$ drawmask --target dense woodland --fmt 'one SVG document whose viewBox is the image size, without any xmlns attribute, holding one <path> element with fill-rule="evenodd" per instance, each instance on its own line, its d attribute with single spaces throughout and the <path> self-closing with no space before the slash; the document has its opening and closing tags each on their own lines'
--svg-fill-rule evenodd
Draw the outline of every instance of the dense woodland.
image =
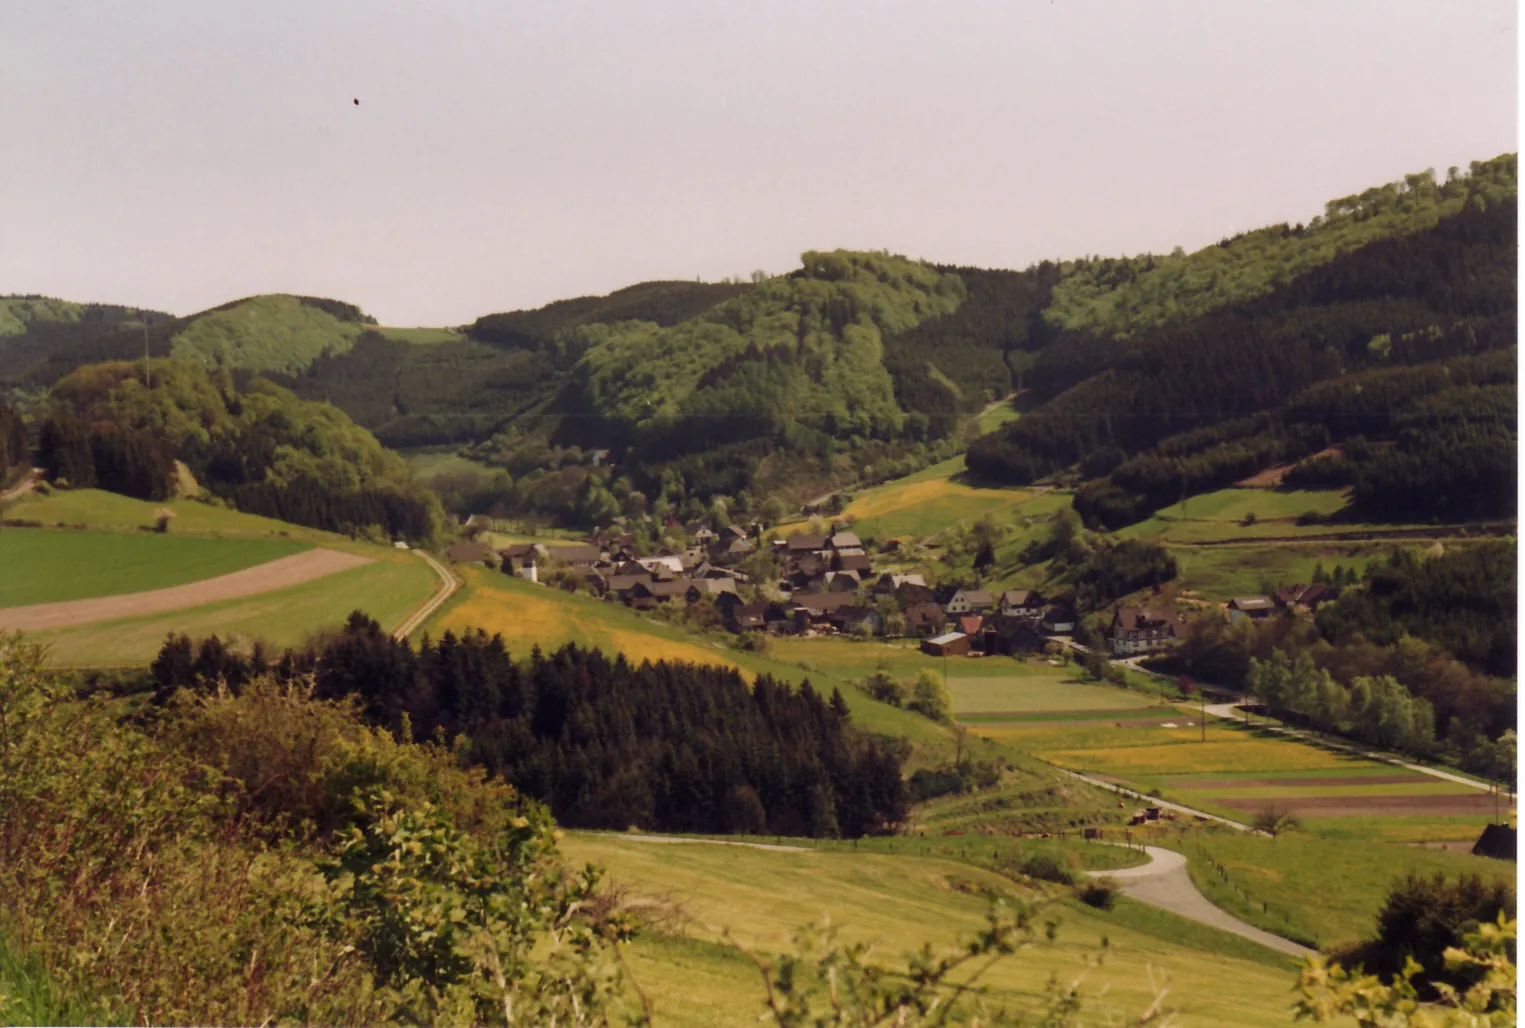
<svg viewBox="0 0 1525 1028">
<path fill-rule="evenodd" d="M 526 660 L 514 661 L 499 637 L 476 632 L 412 644 L 394 640 L 358 611 L 341 632 L 308 650 L 235 656 L 215 636 L 196 642 L 182 636 L 169 638 L 153 666 L 162 703 L 179 687 L 205 691 L 224 681 L 234 689 L 269 671 L 287 680 L 312 674 L 322 698 L 358 697 L 369 718 L 395 732 L 411 731 L 416 741 L 467 736 L 466 756 L 526 794 L 546 801 L 560 824 L 586 828 L 855 837 L 884 830 L 906 816 L 899 755 L 853 728 L 842 696 L 823 697 L 805 682 L 797 689 L 763 674 L 750 687 L 736 670 L 669 662 L 633 664 L 570 644 L 549 655 L 535 649 Z"/>
<path fill-rule="evenodd" d="M 1177 327 L 1158 330 L 1129 341 L 1110 366 L 969 448 L 970 471 L 998 482 L 1027 483 L 1079 463 L 1082 474 L 1097 475 L 1077 496 L 1076 507 L 1090 521 L 1113 529 L 1197 492 L 1215 489 L 1274 464 L 1296 461 L 1365 428 L 1369 442 L 1398 441 L 1391 453 L 1379 447 L 1354 483 L 1357 506 L 1370 513 L 1411 518 L 1453 515 L 1442 503 L 1478 516 L 1503 516 L 1513 511 L 1513 347 L 1515 335 L 1515 201 L 1510 197 L 1487 206 L 1475 204 L 1418 234 L 1381 240 L 1315 269 L 1270 295 Z M 1388 405 L 1381 416 L 1349 417 L 1339 394 L 1360 398 L 1366 376 L 1411 386 L 1405 405 Z M 1507 383 L 1509 387 L 1480 395 L 1453 390 Z M 1406 499 L 1396 496 L 1406 475 L 1413 484 Z M 1410 366 L 1425 369 L 1407 378 L 1395 374 Z"/>
<path fill-rule="evenodd" d="M 925 264 L 883 253 L 809 252 L 794 272 L 740 283 L 658 282 L 479 318 L 456 337 L 424 345 L 389 336 L 353 305 L 307 297 L 253 296 L 185 319 L 29 297 L 0 303 L 0 388 L 34 392 L 84 364 L 154 352 L 226 369 L 260 370 L 305 399 L 332 402 L 390 447 L 458 446 L 507 479 L 478 480 L 468 491 L 504 513 L 581 525 L 630 507 L 630 495 L 673 509 L 766 495 L 798 500 L 872 477 L 887 466 L 914 471 L 948 443 L 958 447 L 970 413 L 1016 389 L 1025 416 L 970 446 L 968 468 L 988 481 L 1023 484 L 1051 475 L 1080 476 L 1076 508 L 1091 526 L 1114 530 L 1184 498 L 1340 446 L 1291 480 L 1350 486 L 1353 515 L 1407 520 L 1501 518 L 1513 514 L 1513 443 L 1515 306 L 1516 161 L 1510 154 L 1438 178 L 1427 172 L 1332 201 L 1311 223 L 1260 228 L 1192 253 L 1045 263 L 1018 272 Z"/>
<path fill-rule="evenodd" d="M 153 501 L 170 495 L 175 460 L 183 461 L 210 495 L 246 511 L 328 530 L 418 540 L 434 538 L 443 518 L 437 500 L 412 480 L 405 463 L 334 407 L 303 402 L 288 391 L 258 377 L 211 374 L 178 360 L 155 359 L 149 362 L 120 362 L 84 367 L 57 383 L 51 392 L 51 411 L 41 427 L 37 459 L 54 481 L 77 487 L 95 486 Z"/>
<path fill-rule="evenodd" d="M 31 449 L 25 423 L 21 415 L 4 403 L 0 401 L 0 482 L 3 482 L 5 472 L 10 468 L 20 465 L 29 459 Z"/>
</svg>

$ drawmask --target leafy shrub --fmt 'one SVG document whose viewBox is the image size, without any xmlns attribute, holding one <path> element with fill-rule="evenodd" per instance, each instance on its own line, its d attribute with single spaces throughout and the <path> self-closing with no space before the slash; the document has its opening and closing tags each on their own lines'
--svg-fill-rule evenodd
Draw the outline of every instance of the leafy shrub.
<svg viewBox="0 0 1525 1028">
<path fill-rule="evenodd" d="M 1075 873 L 1060 860 L 1055 854 L 1045 851 L 1024 855 L 1018 866 L 1018 870 L 1029 877 L 1065 885 L 1074 885 L 1076 881 Z"/>
<path fill-rule="evenodd" d="M 1119 890 L 1115 882 L 1104 879 L 1089 879 L 1077 887 L 1076 895 L 1083 902 L 1097 909 L 1110 910 L 1115 906 Z"/>
</svg>

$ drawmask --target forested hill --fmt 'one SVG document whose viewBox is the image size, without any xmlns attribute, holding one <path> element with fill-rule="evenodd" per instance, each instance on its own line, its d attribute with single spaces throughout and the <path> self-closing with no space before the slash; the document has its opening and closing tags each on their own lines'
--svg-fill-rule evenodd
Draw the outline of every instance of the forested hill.
<svg viewBox="0 0 1525 1028">
<path fill-rule="evenodd" d="M 322 529 L 373 536 L 378 542 L 400 537 L 424 542 L 439 534 L 443 516 L 437 500 L 411 480 L 405 463 L 333 406 L 306 402 L 264 378 L 213 372 L 174 358 L 87 365 L 58 382 L 50 393 L 48 414 L 39 426 L 36 459 L 55 483 L 102 488 L 147 500 L 165 499 L 176 485 L 175 460 L 184 462 L 205 490 L 242 510 Z"/>
<path fill-rule="evenodd" d="M 1474 193 L 1461 210 L 1418 232 L 1382 239 L 1336 258 L 1268 294 L 1188 322 L 1093 347 L 1085 357 L 1099 363 L 1090 376 L 970 448 L 969 469 L 985 479 L 1021 484 L 1076 466 L 1081 478 L 1093 479 L 1077 496 L 1076 506 L 1087 519 L 1115 529 L 1196 492 L 1222 487 L 1265 468 L 1310 456 L 1332 443 L 1352 443 L 1342 460 L 1313 469 L 1329 484 L 1354 485 L 1357 505 L 1374 517 L 1428 517 L 1470 511 L 1473 517 L 1512 514 L 1514 378 L 1516 323 L 1516 199 L 1493 191 Z M 1392 401 L 1380 414 L 1361 399 L 1379 395 Z"/>
<path fill-rule="evenodd" d="M 305 399 L 331 402 L 390 447 L 454 446 L 517 477 L 536 469 L 562 476 L 554 516 L 582 520 L 615 488 L 680 507 L 768 494 L 800 499 L 851 483 L 864 468 L 916 468 L 957 451 L 974 411 L 1019 389 L 1027 415 L 971 449 L 968 468 L 990 481 L 1020 484 L 1058 473 L 1087 484 L 1077 505 L 1092 523 L 1123 525 L 1160 505 L 1348 439 L 1347 453 L 1306 472 L 1351 485 L 1372 510 L 1443 453 L 1455 469 L 1450 499 L 1497 512 L 1513 509 L 1509 497 L 1480 497 L 1513 433 L 1501 427 L 1513 403 L 1513 378 L 1497 367 L 1447 364 L 1512 345 L 1514 320 L 1516 158 L 1511 153 L 1438 178 L 1425 171 L 1333 201 L 1309 224 L 1269 226 L 1187 254 L 1046 262 L 1018 271 L 945 266 L 879 253 L 809 251 L 789 274 L 718 283 L 658 281 L 527 310 L 488 314 L 459 330 L 423 339 L 382 329 L 351 304 L 296 296 L 255 296 L 185 318 L 148 315 L 147 347 L 209 368 L 259 372 Z M 0 392 L 37 392 L 83 365 L 142 356 L 145 326 L 123 308 L 74 317 L 68 305 L 0 303 Z M 1427 363 L 1457 375 L 1448 386 L 1487 390 L 1476 396 L 1405 386 L 1403 417 L 1357 433 L 1309 410 L 1314 385 L 1338 379 L 1353 397 L 1367 388 L 1358 377 Z"/>
</svg>

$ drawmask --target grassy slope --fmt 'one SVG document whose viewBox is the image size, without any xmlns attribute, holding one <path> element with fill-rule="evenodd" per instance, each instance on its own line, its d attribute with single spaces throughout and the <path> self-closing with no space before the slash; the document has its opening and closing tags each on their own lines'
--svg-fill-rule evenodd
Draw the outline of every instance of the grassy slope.
<svg viewBox="0 0 1525 1028">
<path fill-rule="evenodd" d="M 691 916 L 687 940 L 646 940 L 634 946 L 633 970 L 656 1003 L 659 1015 L 675 1024 L 750 1024 L 756 1021 L 761 995 L 761 981 L 727 948 L 716 945 L 724 928 L 742 945 L 767 952 L 788 946 L 792 934 L 805 924 L 829 917 L 844 939 L 874 942 L 877 956 L 894 961 L 926 940 L 945 946 L 979 928 L 985 908 L 982 889 L 1010 895 L 1018 891 L 1011 881 L 956 861 L 863 853 L 779 852 L 697 844 L 642 844 L 618 838 L 571 834 L 562 847 L 574 863 L 590 860 L 607 868 L 612 879 L 641 895 L 670 897 Z M 996 966 L 986 978 L 999 996 L 1021 1006 L 1040 994 L 1051 973 L 1071 979 L 1107 937 L 1107 962 L 1086 978 L 1087 1019 L 1118 1018 L 1143 1011 L 1150 999 L 1150 970 L 1166 969 L 1183 1024 L 1285 1024 L 1290 969 L 1275 958 L 1244 959 L 1245 950 L 1220 933 L 1172 924 L 1137 924 L 1159 919 L 1125 907 L 1107 915 L 1074 906 L 1062 906 L 1057 945 L 1031 950 Z M 1230 996 L 1220 986 L 1224 979 L 1236 982 Z"/>
<path fill-rule="evenodd" d="M 92 529 L 137 530 L 152 527 L 158 508 L 168 508 L 176 514 L 170 529 L 170 535 L 205 535 L 223 537 L 299 539 L 342 547 L 349 540 L 335 534 L 189 500 L 173 500 L 157 503 L 139 500 L 95 489 L 54 491 L 48 496 L 30 495 L 7 506 L 4 511 L 5 518 L 37 520 L 47 525 L 73 526 L 84 525 Z"/>
<path fill-rule="evenodd" d="M 293 540 L 269 539 L 221 540 L 173 535 L 0 529 L 0 564 L 7 572 L 0 580 L 0 607 L 90 598 L 162 588 L 226 574 L 305 550 L 307 544 Z"/>
<path fill-rule="evenodd" d="M 296 373 L 306 369 L 317 357 L 336 355 L 350 350 L 365 327 L 357 323 L 342 321 L 331 314 L 288 295 L 275 294 L 252 297 L 225 309 L 219 309 L 197 317 L 172 339 L 171 355 L 207 366 Z"/>
<path fill-rule="evenodd" d="M 526 654 L 535 644 L 547 650 L 572 642 L 623 654 L 634 660 L 674 659 L 738 667 L 751 674 L 767 673 L 793 683 L 808 679 L 825 693 L 840 685 L 855 722 L 867 730 L 904 737 L 921 753 L 953 751 L 952 731 L 921 716 L 874 702 L 847 684 L 846 678 L 821 669 L 807 671 L 782 660 L 717 645 L 714 641 L 643 617 L 616 603 L 568 593 L 479 568 L 458 568 L 466 586 L 425 624 L 427 631 L 436 636 L 447 629 L 459 632 L 473 627 L 502 634 L 511 653 Z"/>
<path fill-rule="evenodd" d="M 59 666 L 144 666 L 152 660 L 169 632 L 183 632 L 195 637 L 216 633 L 223 638 L 262 639 L 278 647 L 299 644 L 316 630 L 339 627 L 352 610 L 361 609 L 390 630 L 438 588 L 434 572 L 417 557 L 405 553 L 396 558 L 373 548 L 377 562 L 285 589 L 180 611 L 35 633 L 31 637 L 50 646 L 50 663 Z"/>
<path fill-rule="evenodd" d="M 448 328 L 438 327 L 419 327 L 373 326 L 372 330 L 388 339 L 419 345 L 428 345 L 460 341 L 466 337 Z"/>
<path fill-rule="evenodd" d="M 1481 874 L 1487 877 L 1514 877 L 1513 865 L 1465 854 L 1368 840 L 1354 842 L 1293 833 L 1270 839 L 1237 833 L 1213 833 L 1186 845 L 1193 880 L 1213 901 L 1235 915 L 1272 930 L 1302 938 L 1325 947 L 1358 940 L 1374 931 L 1374 919 L 1393 881 L 1409 873 Z M 1208 866 L 1208 857 L 1227 870 L 1228 881 Z"/>
<path fill-rule="evenodd" d="M 974 521 L 988 514 L 1003 517 L 1051 512 L 1042 501 L 1053 499 L 1045 493 L 1027 489 L 986 488 L 968 485 L 958 479 L 963 469 L 963 457 L 955 457 L 905 477 L 857 494 L 844 512 L 844 519 L 852 521 L 857 535 L 879 539 L 908 536 L 920 538 L 934 534 L 960 521 Z"/>
</svg>

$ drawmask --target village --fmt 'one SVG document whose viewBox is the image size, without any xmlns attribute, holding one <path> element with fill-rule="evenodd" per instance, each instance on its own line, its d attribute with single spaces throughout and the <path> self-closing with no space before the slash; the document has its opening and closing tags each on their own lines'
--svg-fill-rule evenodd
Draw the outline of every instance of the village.
<svg viewBox="0 0 1525 1028">
<path fill-rule="evenodd" d="M 585 592 L 641 611 L 695 604 L 712 606 L 719 625 L 737 635 L 913 638 L 929 655 L 973 657 L 1041 653 L 1057 640 L 1068 644 L 1081 620 L 1071 595 L 1046 597 L 1036 589 L 991 589 L 928 584 L 925 574 L 901 570 L 894 540 L 880 548 L 881 568 L 875 569 L 875 554 L 848 526 L 768 537 L 760 524 L 732 525 L 717 531 L 705 523 L 671 523 L 668 538 L 684 545 L 664 544 L 656 554 L 637 555 L 633 537 L 618 527 L 593 533 L 585 542 L 519 543 L 496 547 L 478 537 L 451 547 L 446 555 L 456 563 L 478 563 L 531 582 Z M 1190 634 L 1191 624 L 1171 605 L 1114 605 L 1102 631 L 1110 656 L 1124 660 L 1165 652 Z M 1291 611 L 1310 611 L 1335 594 L 1323 585 L 1285 585 L 1269 595 L 1234 597 L 1221 608 L 1229 621 L 1258 621 Z M 467 530 L 484 528 L 486 518 L 467 519 Z"/>
</svg>

